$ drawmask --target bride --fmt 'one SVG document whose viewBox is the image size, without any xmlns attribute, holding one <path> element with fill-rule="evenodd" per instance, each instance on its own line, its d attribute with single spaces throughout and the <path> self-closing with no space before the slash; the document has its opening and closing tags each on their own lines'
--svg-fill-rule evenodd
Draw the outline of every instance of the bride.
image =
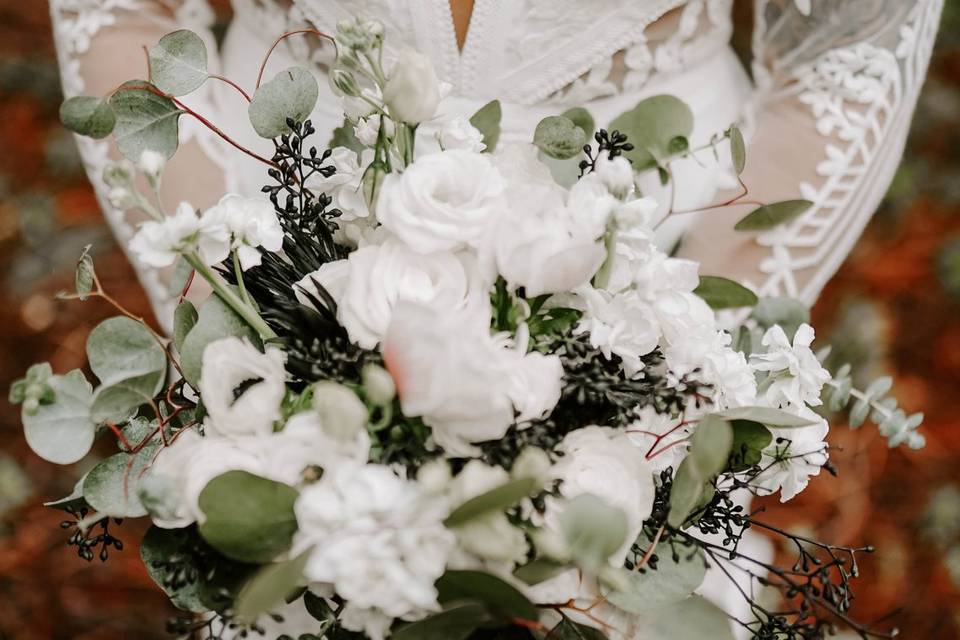
<svg viewBox="0 0 960 640">
<path fill-rule="evenodd" d="M 937 28 L 943 0 L 754 0 L 753 57 L 750 75 L 730 48 L 732 0 L 233 0 L 234 18 L 219 43 L 212 30 L 213 14 L 205 0 L 50 0 L 65 94 L 106 94 L 124 79 L 144 75 L 145 59 L 124 54 L 152 44 L 173 28 L 189 28 L 203 35 L 216 58 L 208 66 L 252 90 L 262 57 L 278 34 L 308 27 L 333 34 L 339 21 L 357 15 L 372 16 L 386 25 L 388 47 L 412 46 L 427 55 L 450 89 L 440 108 L 441 115 L 470 115 L 493 97 L 503 101 L 502 139 L 523 140 L 541 118 L 584 106 L 602 127 L 649 96 L 671 93 L 693 110 L 695 126 L 690 142 L 695 149 L 735 122 L 747 133 L 749 163 L 742 177 L 754 201 L 810 200 L 814 205 L 791 223 L 760 234 L 735 232 L 732 224 L 747 211 L 736 206 L 713 208 L 736 183 L 729 167 L 708 151 L 675 165 L 676 194 L 653 179 L 642 190 L 683 210 L 708 209 L 700 214 L 671 217 L 659 241 L 702 263 L 702 273 L 738 278 L 762 295 L 792 295 L 810 304 L 850 250 L 881 199 L 898 164 Z M 265 180 L 260 166 L 193 121 L 182 120 L 181 148 L 165 171 L 164 198 L 207 207 L 224 192 L 256 191 Z M 269 154 L 269 144 L 250 129 L 242 96 L 226 83 L 208 83 L 187 102 L 245 146 Z M 115 154 L 107 142 L 78 137 L 83 158 L 112 228 L 125 241 L 133 232 L 130 222 L 108 203 L 101 171 Z M 264 76 L 305 60 L 323 72 L 333 59 L 333 50 L 305 34 L 285 39 L 272 58 Z M 163 280 L 168 278 L 131 258 L 162 323 L 170 319 L 174 300 Z M 324 84 L 312 120 L 324 140 L 342 123 L 340 100 Z M 427 122 L 417 132 L 428 141 L 436 133 Z"/>
</svg>

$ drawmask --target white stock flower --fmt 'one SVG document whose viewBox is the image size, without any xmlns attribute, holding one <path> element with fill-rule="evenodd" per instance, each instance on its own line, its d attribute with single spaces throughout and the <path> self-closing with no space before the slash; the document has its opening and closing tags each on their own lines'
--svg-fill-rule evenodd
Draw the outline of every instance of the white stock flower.
<svg viewBox="0 0 960 640">
<path fill-rule="evenodd" d="M 400 302 L 414 302 L 435 307 L 439 310 L 453 310 L 463 307 L 470 293 L 475 269 L 448 251 L 425 254 L 414 252 L 397 239 L 387 239 L 383 244 L 364 246 L 351 253 L 346 260 L 326 264 L 298 284 L 309 291 L 311 278 L 323 285 L 337 302 L 337 316 L 353 341 L 366 349 L 374 348 L 383 337 L 390 323 L 394 308 Z"/>
<path fill-rule="evenodd" d="M 261 256 L 257 248 L 262 246 L 266 251 L 277 252 L 282 248 L 284 234 L 272 203 L 264 197 L 245 197 L 234 194 L 227 194 L 221 198 L 219 202 L 204 213 L 203 218 L 215 224 L 222 224 L 231 234 L 231 248 L 237 251 L 242 270 L 261 264 Z"/>
<path fill-rule="evenodd" d="M 829 430 L 828 422 L 805 405 L 797 414 L 815 423 L 808 426 L 790 429 L 769 428 L 773 438 L 770 445 L 764 450 L 760 465 L 763 470 L 753 482 L 765 493 L 770 494 L 779 490 L 781 503 L 790 500 L 805 489 L 811 476 L 819 475 L 821 467 L 828 461 L 828 445 L 825 439 Z"/>
<path fill-rule="evenodd" d="M 385 177 L 379 193 L 377 216 L 381 224 L 417 252 L 455 251 L 464 248 L 478 246 L 495 215 L 503 208 L 504 180 L 487 155 L 460 150 L 451 150 L 426 155 L 416 160 L 400 174 L 391 173 Z"/>
<path fill-rule="evenodd" d="M 756 353 L 751 356 L 751 364 L 755 370 L 769 372 L 770 377 L 764 383 L 766 387 L 765 396 L 773 406 L 792 405 L 798 407 L 806 405 L 816 406 L 821 404 L 820 393 L 822 386 L 832 378 L 828 371 L 823 367 L 810 347 L 815 337 L 814 330 L 809 324 L 802 324 L 797 330 L 792 344 L 781 327 L 776 325 L 767 330 L 762 339 L 762 345 L 768 349 L 765 353 Z"/>
<path fill-rule="evenodd" d="M 626 198 L 634 188 L 634 175 L 632 164 L 624 156 L 618 156 L 611 159 L 607 155 L 601 154 L 592 173 L 597 176 L 610 193 L 620 199 Z"/>
<path fill-rule="evenodd" d="M 179 255 L 196 250 L 204 263 L 210 265 L 220 263 L 230 254 L 230 234 L 224 225 L 216 221 L 199 218 L 190 203 L 182 202 L 178 206 L 174 215 L 159 221 L 148 221 L 142 224 L 134 237 L 130 240 L 130 248 L 144 264 L 158 268 L 171 266 Z"/>
<path fill-rule="evenodd" d="M 577 290 L 585 305 L 585 314 L 576 327 L 576 332 L 588 332 L 591 344 L 609 358 L 614 354 L 621 358 L 626 373 L 630 378 L 643 368 L 642 357 L 655 349 L 660 339 L 660 329 L 654 309 L 631 291 L 615 294 L 593 288 L 588 285 Z"/>
<path fill-rule="evenodd" d="M 440 147 L 444 150 L 461 149 L 472 152 L 483 152 L 486 148 L 482 133 L 471 124 L 468 119 L 462 116 L 457 116 L 447 120 L 440 129 L 437 136 Z"/>
<path fill-rule="evenodd" d="M 141 154 L 138 160 L 137 166 L 147 177 L 151 184 L 156 184 L 166 164 L 166 159 L 164 155 L 154 150 L 146 149 Z"/>
<path fill-rule="evenodd" d="M 433 117 L 440 102 L 440 93 L 439 82 L 430 59 L 424 55 L 411 49 L 403 49 L 393 66 L 383 91 L 383 97 L 392 119 L 414 125 Z"/>
<path fill-rule="evenodd" d="M 281 417 L 280 406 L 286 391 L 283 352 L 273 347 L 267 347 L 266 352 L 262 353 L 243 338 L 229 337 L 211 343 L 205 347 L 199 388 L 208 416 L 206 427 L 211 433 L 226 436 L 253 435 L 265 435 L 273 432 L 273 423 Z"/>
<path fill-rule="evenodd" d="M 473 519 L 454 529 L 461 548 L 467 552 L 482 559 L 496 562 L 517 563 L 524 559 L 529 548 L 522 530 L 512 525 L 503 511 L 492 511 L 487 514 Z M 449 496 L 451 507 L 456 507 L 471 499 L 494 489 L 508 482 L 510 477 L 506 470 L 501 467 L 489 466 L 478 460 L 471 460 L 449 484 Z"/>
<path fill-rule="evenodd" d="M 363 631 L 373 640 L 382 640 L 392 618 L 416 619 L 439 609 L 434 582 L 444 573 L 447 558 L 455 544 L 454 535 L 441 524 L 447 512 L 443 505 L 422 495 L 414 483 L 402 479 L 385 466 L 346 464 L 326 472 L 320 481 L 303 489 L 295 505 L 298 528 L 295 550 L 311 549 L 304 571 L 305 577 L 312 582 L 328 584 L 347 602 L 345 624 L 350 630 Z"/>
<path fill-rule="evenodd" d="M 386 366 L 395 381 L 404 415 L 419 417 L 430 427 L 437 443 L 453 456 L 470 456 L 476 449 L 469 444 L 501 438 L 514 422 L 517 408 L 532 417 L 546 415 L 558 401 L 561 370 L 555 356 L 524 353 L 489 335 L 489 309 L 481 299 L 474 305 L 451 313 L 412 303 L 402 303 L 395 308 L 392 321 L 381 346 Z M 527 385 L 523 383 L 531 371 L 548 379 Z"/>
</svg>

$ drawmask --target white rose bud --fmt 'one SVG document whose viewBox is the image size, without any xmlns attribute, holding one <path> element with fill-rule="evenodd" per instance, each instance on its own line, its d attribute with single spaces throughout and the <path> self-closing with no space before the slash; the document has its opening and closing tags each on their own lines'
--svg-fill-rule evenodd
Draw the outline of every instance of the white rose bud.
<svg viewBox="0 0 960 640">
<path fill-rule="evenodd" d="M 107 198 L 112 207 L 121 210 L 126 210 L 136 206 L 136 200 L 133 193 L 126 187 L 119 186 L 111 189 L 108 193 Z"/>
<path fill-rule="evenodd" d="M 313 406 L 319 416 L 324 431 L 332 437 L 344 441 L 352 440 L 366 426 L 368 419 L 367 409 L 357 395 L 342 385 L 332 382 L 321 382 L 314 385 L 313 396 Z"/>
<path fill-rule="evenodd" d="M 390 374 L 382 367 L 372 364 L 367 364 L 363 369 L 361 374 L 364 389 L 366 393 L 366 397 L 373 403 L 380 406 L 386 405 L 393 401 L 396 394 L 396 386 Z"/>
<path fill-rule="evenodd" d="M 353 74 L 342 69 L 334 69 L 329 76 L 329 81 L 335 92 L 345 96 L 355 97 L 360 95 L 360 89 Z"/>
<path fill-rule="evenodd" d="M 148 149 L 143 151 L 138 160 L 138 167 L 145 175 L 149 183 L 155 188 L 159 182 L 160 176 L 166 164 L 166 159 L 161 153 Z"/>
<path fill-rule="evenodd" d="M 434 116 L 440 100 L 439 81 L 429 58 L 411 49 L 405 49 L 401 53 L 384 88 L 384 100 L 388 107 L 392 118 L 410 124 L 417 124 Z"/>
<path fill-rule="evenodd" d="M 515 461 L 510 474 L 515 478 L 531 478 L 535 479 L 539 482 L 544 483 L 550 478 L 552 467 L 551 461 L 547 453 L 542 449 L 535 447 L 528 447 L 521 452 Z"/>
<path fill-rule="evenodd" d="M 135 174 L 135 169 L 132 163 L 125 159 L 121 161 L 109 163 L 104 169 L 102 178 L 105 184 L 112 188 L 121 187 L 128 187 L 132 184 Z"/>
</svg>

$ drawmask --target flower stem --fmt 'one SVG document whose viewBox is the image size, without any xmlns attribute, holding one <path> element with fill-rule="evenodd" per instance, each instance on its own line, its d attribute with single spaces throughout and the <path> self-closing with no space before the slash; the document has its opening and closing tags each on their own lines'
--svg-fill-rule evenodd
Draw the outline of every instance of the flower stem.
<svg viewBox="0 0 960 640">
<path fill-rule="evenodd" d="M 234 270 L 242 300 L 249 306 L 253 306 L 250 298 L 245 286 L 243 275 L 243 271 L 240 262 L 238 253 L 235 249 L 232 253 L 232 261 Z"/>
<path fill-rule="evenodd" d="M 276 333 L 269 327 L 252 306 L 246 303 L 214 273 L 212 269 L 201 260 L 196 253 L 184 254 L 184 259 L 193 267 L 195 271 L 208 281 L 217 295 L 252 327 L 256 330 L 263 339 L 271 339 L 276 337 Z"/>
</svg>

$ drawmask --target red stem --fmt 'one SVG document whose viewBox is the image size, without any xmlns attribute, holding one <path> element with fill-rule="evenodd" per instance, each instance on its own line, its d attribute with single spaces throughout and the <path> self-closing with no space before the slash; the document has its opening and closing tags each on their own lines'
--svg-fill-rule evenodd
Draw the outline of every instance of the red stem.
<svg viewBox="0 0 960 640">
<path fill-rule="evenodd" d="M 275 48 L 285 39 L 293 35 L 308 33 L 330 40 L 334 45 L 337 57 L 339 57 L 339 51 L 335 39 L 327 34 L 318 30 L 317 29 L 302 29 L 289 32 L 283 34 L 276 39 L 268 50 L 262 61 L 257 78 L 255 89 L 259 89 L 267 63 Z"/>
<path fill-rule="evenodd" d="M 250 95 L 238 84 L 232 80 L 224 76 L 216 74 L 209 74 L 209 78 L 221 81 L 231 86 L 235 89 L 245 98 L 247 102 L 251 101 Z"/>
</svg>

